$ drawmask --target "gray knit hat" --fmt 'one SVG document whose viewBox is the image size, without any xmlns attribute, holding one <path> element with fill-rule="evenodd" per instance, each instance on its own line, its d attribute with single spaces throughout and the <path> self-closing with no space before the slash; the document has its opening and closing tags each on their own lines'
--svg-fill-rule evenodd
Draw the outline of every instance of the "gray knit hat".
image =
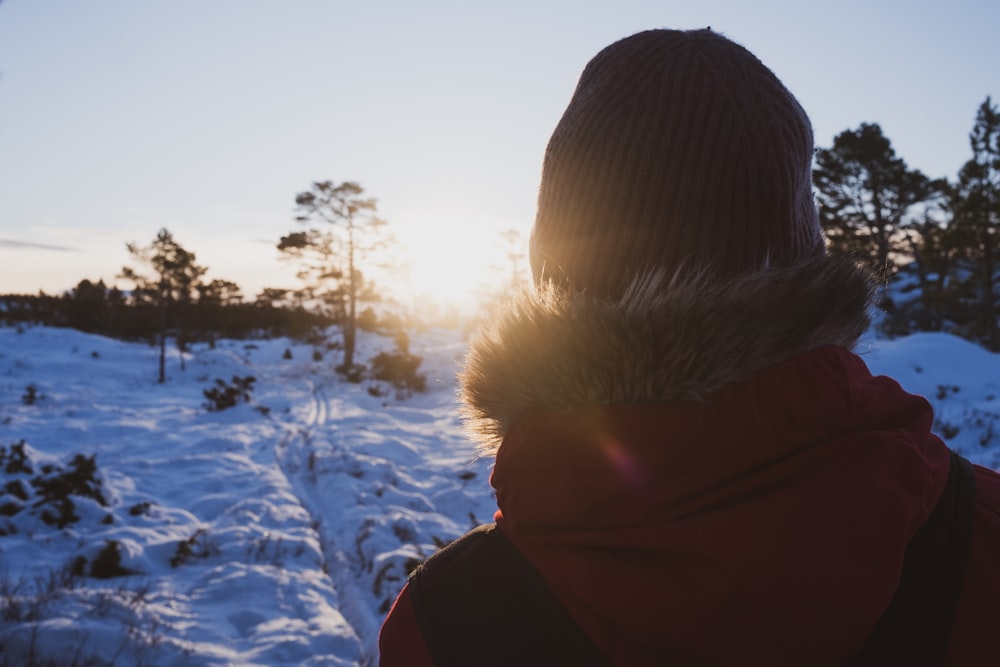
<svg viewBox="0 0 1000 667">
<path fill-rule="evenodd" d="M 617 41 L 599 52 L 585 68 L 566 111 L 552 135 L 545 154 L 536 220 L 531 237 L 531 265 L 536 281 L 548 279 L 603 296 L 614 295 L 642 270 L 693 267 L 727 275 L 788 263 L 804 255 L 824 252 L 812 187 L 813 135 L 807 114 L 778 78 L 748 50 L 710 29 L 688 31 L 651 29 Z"/>
</svg>

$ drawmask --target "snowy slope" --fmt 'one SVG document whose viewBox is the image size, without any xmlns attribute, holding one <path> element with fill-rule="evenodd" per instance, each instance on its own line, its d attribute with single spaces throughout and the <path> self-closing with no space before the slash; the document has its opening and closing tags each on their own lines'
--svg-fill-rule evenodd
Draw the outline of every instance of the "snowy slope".
<svg viewBox="0 0 1000 667">
<path fill-rule="evenodd" d="M 170 353 L 167 383 L 156 384 L 156 349 L 70 331 L 38 328 L 0 330 L 0 666 L 34 662 L 64 665 L 374 665 L 378 627 L 410 567 L 471 526 L 491 519 L 495 506 L 488 480 L 491 460 L 480 460 L 458 426 L 454 378 L 466 346 L 459 331 L 433 330 L 412 335 L 411 350 L 421 356 L 430 391 L 408 398 L 333 379 L 334 351 L 314 361 L 312 346 L 287 340 L 225 341 L 191 350 L 182 371 L 176 350 Z M 1000 357 L 952 336 L 923 334 L 895 341 L 871 340 L 862 352 L 873 371 L 893 375 L 909 390 L 926 395 L 940 412 L 938 429 L 973 462 L 1000 468 Z M 206 410 L 203 390 L 253 376 L 250 401 L 222 411 Z M 362 337 L 359 359 L 393 347 L 389 339 Z"/>
</svg>

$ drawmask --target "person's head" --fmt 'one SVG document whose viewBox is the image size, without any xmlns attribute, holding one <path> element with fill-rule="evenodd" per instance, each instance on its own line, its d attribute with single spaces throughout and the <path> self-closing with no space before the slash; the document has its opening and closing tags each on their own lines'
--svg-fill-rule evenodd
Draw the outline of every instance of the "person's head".
<svg viewBox="0 0 1000 667">
<path fill-rule="evenodd" d="M 812 186 L 813 137 L 810 122 L 799 103 L 774 74 L 744 47 L 711 30 L 647 30 L 622 39 L 601 50 L 586 66 L 568 106 L 547 145 L 530 250 L 536 289 L 518 291 L 472 341 L 459 379 L 466 427 L 492 453 L 522 418 L 547 411 L 578 417 L 580 408 L 661 404 L 677 400 L 707 400 L 715 391 L 801 353 L 827 346 L 854 347 L 867 328 L 876 283 L 851 257 L 826 252 Z"/>
<path fill-rule="evenodd" d="M 640 272 L 694 269 L 728 276 L 789 263 L 824 251 L 811 180 L 813 137 L 808 115 L 772 71 L 744 47 L 711 30 L 662 30 L 642 31 L 605 47 L 586 65 L 569 105 L 551 137 L 545 154 L 536 219 L 530 242 L 531 267 L 536 283 L 546 281 L 599 296 L 615 296 Z"/>
</svg>

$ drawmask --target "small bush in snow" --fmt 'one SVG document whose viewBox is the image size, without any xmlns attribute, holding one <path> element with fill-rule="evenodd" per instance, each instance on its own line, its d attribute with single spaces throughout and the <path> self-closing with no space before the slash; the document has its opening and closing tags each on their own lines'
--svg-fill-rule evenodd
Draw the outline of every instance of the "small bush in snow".
<svg viewBox="0 0 1000 667">
<path fill-rule="evenodd" d="M 22 439 L 17 442 L 12 444 L 8 452 L 7 447 L 0 446 L 0 466 L 8 475 L 21 474 L 33 474 L 33 467 L 25 448 L 27 443 Z"/>
<path fill-rule="evenodd" d="M 372 378 L 389 382 L 397 389 L 406 392 L 423 392 L 426 388 L 426 377 L 418 371 L 422 358 L 402 350 L 396 350 L 392 352 L 382 352 L 371 359 Z"/>
<path fill-rule="evenodd" d="M 0 446 L 0 510 L 0 516 L 13 517 L 24 511 L 39 518 L 46 524 L 61 529 L 80 520 L 74 498 L 88 498 L 103 507 L 109 506 L 97 470 L 95 455 L 87 456 L 77 453 L 66 466 L 51 463 L 35 464 L 28 455 L 25 442 L 22 440 L 11 445 L 10 449 Z M 16 524 L 6 522 L 0 528 L 0 536 L 17 533 Z"/>
<path fill-rule="evenodd" d="M 39 399 L 44 398 L 38 394 L 38 388 L 33 384 L 29 384 L 25 387 L 25 391 L 21 398 L 24 405 L 35 405 Z"/>
<path fill-rule="evenodd" d="M 391 352 L 381 352 L 371 359 L 371 373 L 373 378 L 391 383 L 396 388 L 398 397 L 405 397 L 415 392 L 423 392 L 426 388 L 426 377 L 418 371 L 422 358 L 411 353 L 409 348 L 410 342 L 407 333 L 401 330 L 395 334 L 395 349 Z"/>
<path fill-rule="evenodd" d="M 956 437 L 961 432 L 961 427 L 955 424 L 949 422 L 938 420 L 935 427 L 941 437 L 945 440 L 950 440 Z"/>
<path fill-rule="evenodd" d="M 226 383 L 220 379 L 215 380 L 216 386 L 202 391 L 208 401 L 204 405 L 210 411 L 219 411 L 233 407 L 242 402 L 249 402 L 253 385 L 257 379 L 253 376 L 242 377 L 234 375 L 230 383 Z"/>
<path fill-rule="evenodd" d="M 359 364 L 355 363 L 349 367 L 344 366 L 343 364 L 336 367 L 336 371 L 347 381 L 351 383 L 358 384 L 364 380 L 366 368 L 363 364 Z"/>
<path fill-rule="evenodd" d="M 104 547 L 92 561 L 90 569 L 90 576 L 96 578 L 105 579 L 135 574 L 135 572 L 121 565 L 121 547 L 118 541 L 114 540 L 106 540 Z"/>
<path fill-rule="evenodd" d="M 201 527 L 190 537 L 177 543 L 175 554 L 171 557 L 170 562 L 171 567 L 176 568 L 194 559 L 203 559 L 220 553 L 219 547 L 210 539 L 206 530 Z"/>
</svg>

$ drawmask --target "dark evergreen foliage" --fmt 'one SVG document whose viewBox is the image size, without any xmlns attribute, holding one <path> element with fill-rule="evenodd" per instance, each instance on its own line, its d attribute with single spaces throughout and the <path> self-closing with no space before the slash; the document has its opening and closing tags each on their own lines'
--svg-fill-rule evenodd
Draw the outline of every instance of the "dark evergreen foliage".
<svg viewBox="0 0 1000 667">
<path fill-rule="evenodd" d="M 67 465 L 47 463 L 39 466 L 32 462 L 27 450 L 25 441 L 21 440 L 8 447 L 0 445 L 0 516 L 15 517 L 23 511 L 38 517 L 45 524 L 61 529 L 80 520 L 74 499 L 85 498 L 92 500 L 102 507 L 109 506 L 98 474 L 95 455 L 76 454 Z M 0 525 L 0 536 L 18 532 L 15 524 L 7 521 Z"/>
<path fill-rule="evenodd" d="M 878 124 L 864 123 L 855 130 L 846 130 L 835 137 L 833 148 L 817 150 L 814 174 L 821 220 L 830 245 L 838 251 L 871 258 L 871 266 L 881 275 L 891 278 L 900 255 L 905 255 L 908 248 L 902 243 L 904 227 L 912 222 L 911 212 L 919 205 L 928 203 L 939 196 L 944 186 L 943 182 L 933 181 L 918 170 L 912 170 L 897 155 Z"/>
<path fill-rule="evenodd" d="M 115 540 L 106 540 L 104 548 L 100 551 L 91 563 L 90 572 L 90 576 L 96 578 L 105 579 L 135 574 L 136 572 L 122 566 L 121 561 L 121 546 L 119 542 Z"/>
<path fill-rule="evenodd" d="M 25 391 L 22 397 L 22 403 L 26 405 L 35 405 L 41 397 L 38 393 L 38 388 L 33 384 L 29 384 L 25 387 Z"/>
<path fill-rule="evenodd" d="M 93 293 L 86 289 L 82 293 L 75 289 L 59 297 L 44 295 L 0 295 L 0 324 L 11 326 L 27 324 L 72 328 L 127 341 L 155 342 L 159 331 L 156 308 L 147 303 L 123 296 L 119 290 L 104 288 L 102 301 L 93 300 Z M 185 315 L 186 338 L 190 342 L 210 342 L 219 338 L 237 339 L 286 336 L 302 340 L 314 331 L 337 324 L 338 320 L 308 310 L 300 305 L 277 305 L 265 300 L 252 303 L 228 303 L 210 300 L 205 303 L 199 300 L 188 305 Z M 167 336 L 175 336 L 180 329 L 174 309 L 168 308 L 166 314 Z"/>
<path fill-rule="evenodd" d="M 240 403 L 250 401 L 253 384 L 257 381 L 252 375 L 243 377 L 234 375 L 229 384 L 220 379 L 215 380 L 215 386 L 202 391 L 207 400 L 205 407 L 210 411 L 219 411 L 234 407 Z"/>
<path fill-rule="evenodd" d="M 147 301 L 156 308 L 159 323 L 158 332 L 160 349 L 158 382 L 165 382 L 165 350 L 167 335 L 167 309 L 172 306 L 176 309 L 177 333 L 175 337 L 179 348 L 183 350 L 188 339 L 185 313 L 192 299 L 192 292 L 208 269 L 195 263 L 195 255 L 179 244 L 167 229 L 161 229 L 149 246 L 141 247 L 133 243 L 125 244 L 133 260 L 152 272 L 148 274 L 126 265 L 122 270 L 121 277 L 134 283 L 133 297 L 140 301 Z"/>
<path fill-rule="evenodd" d="M 955 286 L 958 300 L 968 304 L 973 313 L 964 335 L 970 338 L 982 339 L 991 350 L 1000 350 L 1000 324 L 997 319 L 1000 312 L 1000 183 L 1000 110 L 988 97 L 977 110 L 974 126 L 969 137 L 972 156 L 960 170 L 957 182 L 950 191 L 949 202 L 952 218 L 948 231 L 948 242 L 955 255 L 955 264 L 961 270 L 955 274 Z"/>
<path fill-rule="evenodd" d="M 946 331 L 966 338 L 995 351 L 1000 351 L 1000 155 L 1000 111 L 988 96 L 978 109 L 969 138 L 972 156 L 960 171 L 955 182 L 929 179 L 918 171 L 909 169 L 876 124 L 865 124 L 837 135 L 832 148 L 818 150 L 814 177 L 824 230 L 830 249 L 852 254 L 868 262 L 886 277 L 887 287 L 882 302 L 881 332 L 893 336 L 922 331 Z"/>
</svg>

